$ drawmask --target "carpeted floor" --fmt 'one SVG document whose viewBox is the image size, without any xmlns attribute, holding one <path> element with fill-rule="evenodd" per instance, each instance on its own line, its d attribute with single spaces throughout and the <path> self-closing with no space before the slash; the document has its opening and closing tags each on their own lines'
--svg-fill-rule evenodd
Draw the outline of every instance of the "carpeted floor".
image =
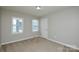
<svg viewBox="0 0 79 59">
<path fill-rule="evenodd" d="M 58 44 L 54 42 L 52 42 L 46 39 L 42 38 L 33 38 L 31 39 L 22 41 L 14 43 L 9 44 L 2 46 L 4 50 L 4 51 L 9 52 L 70 52 L 68 51 L 72 52 L 73 50 L 73 52 L 77 50 L 75 50 L 70 48 L 67 48 L 62 45 Z"/>
</svg>

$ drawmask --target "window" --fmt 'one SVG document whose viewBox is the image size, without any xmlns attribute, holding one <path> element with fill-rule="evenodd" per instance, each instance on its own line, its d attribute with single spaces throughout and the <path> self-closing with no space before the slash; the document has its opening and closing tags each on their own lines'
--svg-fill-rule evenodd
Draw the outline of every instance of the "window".
<svg viewBox="0 0 79 59">
<path fill-rule="evenodd" d="M 32 31 L 35 32 L 39 30 L 39 24 L 38 20 L 32 20 Z"/>
<path fill-rule="evenodd" d="M 23 22 L 22 18 L 18 18 L 14 17 L 12 19 L 12 33 L 22 33 L 23 31 Z"/>
</svg>

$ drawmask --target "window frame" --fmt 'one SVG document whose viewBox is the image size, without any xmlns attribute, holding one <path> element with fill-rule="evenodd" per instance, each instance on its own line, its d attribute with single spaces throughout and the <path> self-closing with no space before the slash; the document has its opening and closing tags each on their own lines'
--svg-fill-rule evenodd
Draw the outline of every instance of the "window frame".
<svg viewBox="0 0 79 59">
<path fill-rule="evenodd" d="M 37 19 L 33 19 L 32 22 L 32 32 L 37 32 L 39 31 L 39 20 Z M 37 27 L 38 25 L 38 29 L 35 31 L 33 29 L 33 20 L 36 20 L 38 23 Z"/>
<path fill-rule="evenodd" d="M 12 23 L 11 28 L 12 35 L 13 34 L 19 34 L 23 33 L 24 29 L 24 25 L 23 18 L 20 17 L 12 17 L 11 25 Z M 14 18 L 17 19 L 21 19 L 22 21 L 22 32 L 16 32 L 18 31 L 14 32 L 13 31 L 13 20 Z"/>
</svg>

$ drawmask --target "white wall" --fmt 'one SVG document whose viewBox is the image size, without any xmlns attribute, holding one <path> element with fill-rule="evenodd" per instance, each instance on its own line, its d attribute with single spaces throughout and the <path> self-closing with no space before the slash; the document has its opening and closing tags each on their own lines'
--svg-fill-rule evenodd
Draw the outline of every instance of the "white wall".
<svg viewBox="0 0 79 59">
<path fill-rule="evenodd" d="M 52 15 L 44 16 L 48 18 L 48 36 L 50 39 L 65 43 L 70 45 L 79 47 L 79 7 L 70 7 L 72 8 L 68 8 L 64 10 L 61 10 L 51 14 Z"/>
<path fill-rule="evenodd" d="M 1 43 L 1 8 L 0 10 L 0 45 Z"/>
<path fill-rule="evenodd" d="M 44 17 L 40 19 L 40 32 L 42 37 L 47 38 L 48 38 L 48 18 Z"/>
<path fill-rule="evenodd" d="M 1 28 L 2 32 L 1 30 L 2 38 L 1 40 L 3 40 L 0 42 L 4 43 L 14 41 L 25 38 L 30 37 L 36 35 L 40 34 L 39 33 L 39 31 L 35 33 L 32 32 L 32 20 L 37 18 L 34 17 L 29 15 L 16 12 L 4 10 L 2 10 L 2 15 L 1 24 L 2 24 Z M 15 17 L 19 17 L 23 18 L 24 26 L 24 28 L 23 33 L 19 34 L 12 34 L 11 30 L 12 20 L 13 15 L 14 16 Z"/>
</svg>

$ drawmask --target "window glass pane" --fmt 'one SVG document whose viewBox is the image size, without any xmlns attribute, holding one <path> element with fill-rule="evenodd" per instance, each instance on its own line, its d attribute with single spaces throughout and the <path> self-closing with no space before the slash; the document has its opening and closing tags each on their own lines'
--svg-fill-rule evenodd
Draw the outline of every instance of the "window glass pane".
<svg viewBox="0 0 79 59">
<path fill-rule="evenodd" d="M 13 32 L 16 32 L 16 26 L 13 26 Z"/>
<path fill-rule="evenodd" d="M 13 23 L 12 21 L 13 25 L 16 25 L 16 20 L 17 19 L 13 18 Z"/>
<path fill-rule="evenodd" d="M 12 23 L 12 32 L 15 33 L 19 33 L 23 32 L 23 20 L 19 18 L 13 18 Z"/>
<path fill-rule="evenodd" d="M 32 30 L 33 32 L 38 31 L 38 20 L 32 20 Z"/>
</svg>

